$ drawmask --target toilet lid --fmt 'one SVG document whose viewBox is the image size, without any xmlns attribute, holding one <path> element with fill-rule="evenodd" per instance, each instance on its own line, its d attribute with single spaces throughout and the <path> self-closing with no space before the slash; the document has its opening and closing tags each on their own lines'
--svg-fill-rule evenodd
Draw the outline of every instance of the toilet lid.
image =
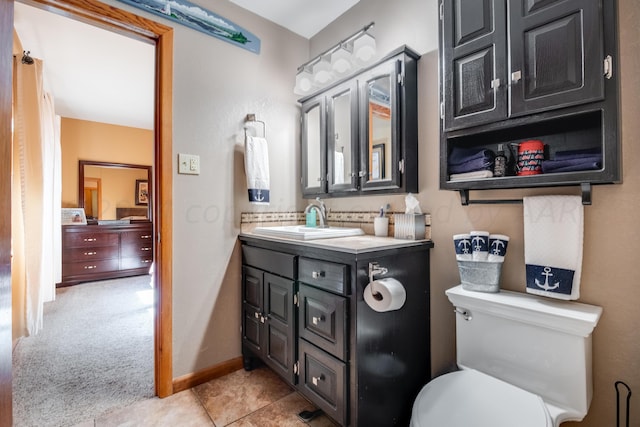
<svg viewBox="0 0 640 427">
<path fill-rule="evenodd" d="M 441 376 L 428 383 L 420 392 L 414 404 L 412 418 L 412 427 L 514 427 L 552 427 L 552 422 L 543 400 L 539 396 L 487 375 L 474 370 L 463 370 Z"/>
</svg>

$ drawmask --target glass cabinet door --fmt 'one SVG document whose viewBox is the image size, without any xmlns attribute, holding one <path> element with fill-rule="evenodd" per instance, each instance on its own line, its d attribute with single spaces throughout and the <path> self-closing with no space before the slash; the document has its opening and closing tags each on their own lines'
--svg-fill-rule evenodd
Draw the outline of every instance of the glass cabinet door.
<svg viewBox="0 0 640 427">
<path fill-rule="evenodd" d="M 361 156 L 361 186 L 363 190 L 393 189 L 401 186 L 400 166 L 401 152 L 400 154 L 398 95 L 399 76 L 401 72 L 401 61 L 393 60 L 382 64 L 368 72 L 360 81 L 361 100 L 360 121 L 361 140 L 360 144 Z"/>
<path fill-rule="evenodd" d="M 358 183 L 358 166 L 359 162 L 358 151 L 358 140 L 357 87 L 356 82 L 352 81 L 337 87 L 327 95 L 328 109 L 327 155 L 328 171 L 328 192 L 343 192 L 356 191 Z"/>
<path fill-rule="evenodd" d="M 314 195 L 326 193 L 327 187 L 326 142 L 325 115 L 324 116 L 325 106 L 324 97 L 320 97 L 304 103 L 302 109 L 301 138 L 302 142 L 301 150 L 302 160 L 301 164 L 302 180 L 302 187 L 303 195 Z"/>
</svg>

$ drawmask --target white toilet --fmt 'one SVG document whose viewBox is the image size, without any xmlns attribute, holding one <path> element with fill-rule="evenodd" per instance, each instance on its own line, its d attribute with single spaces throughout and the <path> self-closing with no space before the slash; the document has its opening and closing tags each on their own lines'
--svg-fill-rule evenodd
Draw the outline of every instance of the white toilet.
<svg viewBox="0 0 640 427">
<path fill-rule="evenodd" d="M 562 421 L 581 421 L 587 413 L 592 398 L 591 334 L 601 315 L 603 308 L 574 302 L 563 301 L 503 290 L 498 293 L 487 293 L 468 291 L 459 286 L 445 291 L 456 310 L 457 364 L 461 370 L 437 377 L 423 388 L 414 402 L 410 427 L 558 427 Z"/>
</svg>

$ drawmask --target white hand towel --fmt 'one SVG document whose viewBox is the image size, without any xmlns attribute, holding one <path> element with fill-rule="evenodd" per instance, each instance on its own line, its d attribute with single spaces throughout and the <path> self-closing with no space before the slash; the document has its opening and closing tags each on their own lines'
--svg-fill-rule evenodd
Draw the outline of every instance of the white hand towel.
<svg viewBox="0 0 640 427">
<path fill-rule="evenodd" d="M 579 291 L 583 251 L 583 232 L 584 224 L 582 199 L 578 196 L 541 196 L 537 197 L 525 197 L 523 201 L 524 209 L 524 243 L 526 271 L 526 292 L 566 300 L 573 300 L 578 299 L 580 295 Z"/>
<path fill-rule="evenodd" d="M 264 204 L 268 205 L 270 200 L 270 185 L 269 166 L 268 145 L 265 138 L 247 135 L 245 141 L 245 170 L 247 178 L 247 182 L 249 201 L 255 204 Z"/>
<path fill-rule="evenodd" d="M 342 152 L 337 152 L 336 150 L 334 157 L 334 184 L 343 184 L 345 180 L 344 167 L 344 156 Z"/>
</svg>

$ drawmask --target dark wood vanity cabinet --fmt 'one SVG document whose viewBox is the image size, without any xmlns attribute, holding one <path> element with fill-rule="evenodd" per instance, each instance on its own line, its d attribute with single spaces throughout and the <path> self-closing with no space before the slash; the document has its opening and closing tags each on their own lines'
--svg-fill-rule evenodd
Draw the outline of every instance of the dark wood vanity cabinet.
<svg viewBox="0 0 640 427">
<path fill-rule="evenodd" d="M 414 399 L 419 391 L 430 379 L 429 260 L 430 241 L 410 241 L 391 247 L 363 250 L 324 247 L 320 244 L 309 244 L 241 235 L 243 257 L 242 348 L 246 369 L 252 369 L 256 358 L 264 361 L 315 405 L 342 426 L 379 427 L 408 425 Z M 405 286 L 406 302 L 400 310 L 378 313 L 366 304 L 363 297 L 365 288 L 369 282 L 369 263 L 376 263 L 389 271 L 383 277 L 393 277 Z M 278 303 L 278 323 L 270 337 L 268 324 L 275 316 L 265 315 L 268 298 Z M 271 297 L 267 297 L 265 282 L 270 275 L 286 281 Z M 275 355 L 267 353 L 269 346 L 277 351 Z"/>
<path fill-rule="evenodd" d="M 418 149 L 417 128 L 417 62 L 420 56 L 405 46 L 388 55 L 377 63 L 314 94 L 301 99 L 301 183 L 303 196 L 345 196 L 368 193 L 418 192 L 417 154 Z"/>
<path fill-rule="evenodd" d="M 620 160 L 618 130 L 618 80 L 615 0 L 514 1 L 492 0 L 440 0 L 441 60 L 441 189 L 486 189 L 616 182 L 620 180 Z M 545 160 L 553 160 L 556 152 L 588 149 L 600 152 L 603 166 L 599 169 L 524 176 L 510 176 L 460 181 L 450 181 L 447 159 L 453 148 L 486 148 L 495 152 L 501 143 L 509 155 L 508 147 L 529 139 L 541 140 L 546 144 Z"/>
<path fill-rule="evenodd" d="M 153 243 L 152 224 L 148 222 L 131 224 L 97 225 L 70 225 L 62 227 L 62 279 L 61 286 L 73 285 L 82 282 L 148 274 L 153 261 Z"/>
<path fill-rule="evenodd" d="M 242 343 L 245 368 L 250 370 L 253 366 L 253 356 L 257 356 L 276 372 L 291 383 L 295 381 L 294 365 L 296 356 L 294 336 L 296 323 L 294 302 L 296 263 L 296 257 L 292 255 L 253 247 L 243 246 L 242 292 Z"/>
</svg>

